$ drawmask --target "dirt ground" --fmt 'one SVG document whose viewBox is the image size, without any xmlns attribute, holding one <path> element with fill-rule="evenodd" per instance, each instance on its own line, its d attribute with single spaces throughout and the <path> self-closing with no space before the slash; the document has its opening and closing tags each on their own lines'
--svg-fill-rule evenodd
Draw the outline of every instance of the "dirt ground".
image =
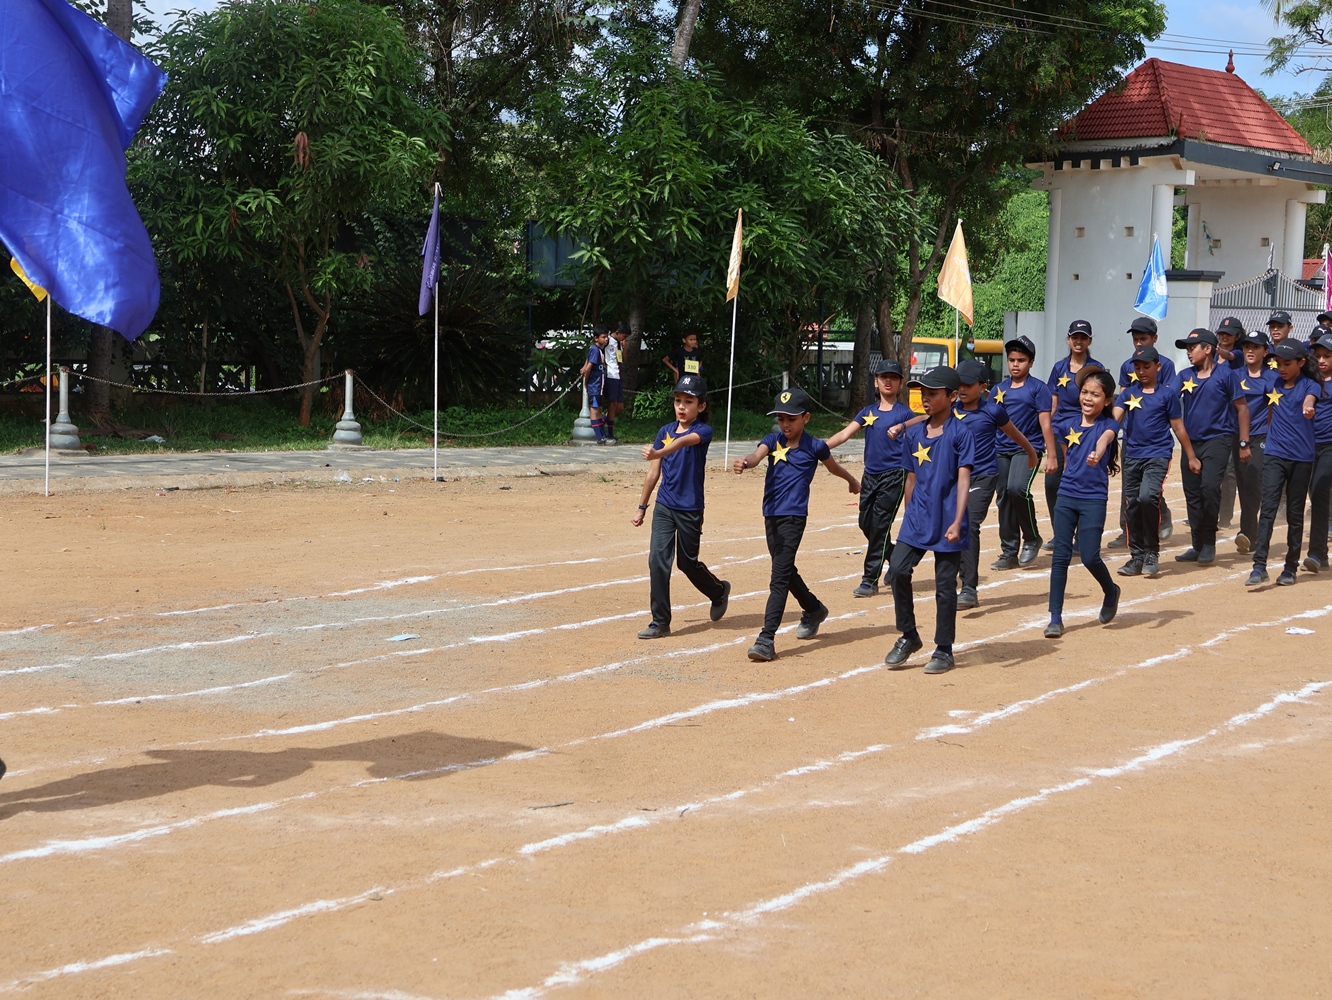
<svg viewBox="0 0 1332 1000">
<path fill-rule="evenodd" d="M 882 666 L 895 637 L 890 595 L 853 600 L 864 545 L 844 483 L 820 476 L 799 567 L 833 614 L 814 641 L 795 641 L 793 601 L 773 665 L 749 664 L 744 655 L 759 627 L 769 571 L 759 511 L 762 477 L 711 474 L 703 556 L 735 588 L 728 616 L 711 624 L 704 599 L 676 574 L 673 636 L 644 643 L 647 527 L 631 528 L 640 476 L 594 472 L 580 476 L 6 498 L 0 510 L 0 751 L 11 771 L 0 783 L 0 992 L 32 996 L 427 998 L 518 997 L 1311 997 L 1332 994 L 1332 657 L 1332 581 L 1302 573 L 1295 588 L 1244 590 L 1245 561 L 1226 543 L 1215 567 L 1175 564 L 1185 528 L 1168 545 L 1159 579 L 1128 579 L 1118 620 L 1098 626 L 1096 584 L 1074 564 L 1063 640 L 1043 640 L 1049 554 L 1032 571 L 988 572 L 996 541 L 992 515 L 985 534 L 980 609 L 959 616 L 958 669 L 938 678 Z M 934 622 L 928 559 L 916 602 L 927 641 Z M 1169 489 L 1177 519 L 1185 516 L 1176 478 Z"/>
</svg>

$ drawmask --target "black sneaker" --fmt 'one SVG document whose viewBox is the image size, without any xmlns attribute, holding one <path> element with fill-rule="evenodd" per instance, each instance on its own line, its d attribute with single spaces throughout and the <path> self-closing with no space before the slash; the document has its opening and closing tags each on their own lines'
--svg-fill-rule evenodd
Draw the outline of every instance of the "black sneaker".
<svg viewBox="0 0 1332 1000">
<path fill-rule="evenodd" d="M 1128 543 L 1126 535 L 1121 531 L 1116 537 L 1106 544 L 1106 549 L 1121 549 L 1126 548 Z"/>
<path fill-rule="evenodd" d="M 1159 572 L 1159 567 L 1158 554 L 1149 552 L 1144 557 L 1142 565 L 1142 575 L 1151 578 L 1155 578 Z"/>
<path fill-rule="evenodd" d="M 926 674 L 940 674 L 945 673 L 953 669 L 955 665 L 953 654 L 942 650 L 936 649 L 922 671 Z"/>
<path fill-rule="evenodd" d="M 809 639 L 816 636 L 822 623 L 829 616 L 829 609 L 822 604 L 814 611 L 803 614 L 795 632 L 795 639 Z"/>
<path fill-rule="evenodd" d="M 1173 522 L 1167 514 L 1160 525 L 1158 535 L 1159 541 L 1167 541 L 1173 534 Z"/>
<path fill-rule="evenodd" d="M 1201 564 L 1211 564 L 1215 562 L 1215 545 L 1204 545 L 1199 549 L 1197 561 Z"/>
<path fill-rule="evenodd" d="M 711 602 L 710 613 L 710 619 L 715 622 L 721 619 L 728 609 L 729 597 L 731 590 L 731 583 L 728 581 L 722 581 L 723 590 L 721 595 L 716 599 Z"/>
<path fill-rule="evenodd" d="M 1290 586 L 1296 584 L 1296 575 L 1294 570 L 1286 569 L 1277 577 L 1276 584 L 1279 586 Z"/>
<path fill-rule="evenodd" d="M 1019 566 L 1026 566 L 1035 561 L 1041 549 L 1042 541 L 1039 536 L 1029 542 L 1023 544 L 1017 560 Z"/>
<path fill-rule="evenodd" d="M 1053 538 L 1044 543 L 1040 548 L 1044 551 L 1053 551 L 1055 547 L 1055 543 Z"/>
<path fill-rule="evenodd" d="M 1043 633 L 1045 638 L 1059 638 L 1063 636 L 1065 629 L 1062 621 L 1056 621 L 1052 620 L 1047 625 Z"/>
<path fill-rule="evenodd" d="M 990 565 L 991 570 L 1007 570 L 1016 568 L 1019 564 L 1018 559 L 1016 555 L 1004 553 Z"/>
<path fill-rule="evenodd" d="M 857 598 L 870 598 L 878 595 L 879 588 L 876 582 L 862 582 L 853 590 L 853 596 Z"/>
<path fill-rule="evenodd" d="M 1199 554 L 1192 546 L 1183 552 L 1178 554 L 1174 557 L 1175 561 L 1182 562 L 1199 562 Z"/>
<path fill-rule="evenodd" d="M 6 773 L 6 766 L 2 760 L 0 760 L 0 778 Z"/>
<path fill-rule="evenodd" d="M 1135 557 L 1131 559 L 1116 571 L 1118 575 L 1129 577 L 1141 575 L 1143 567 L 1143 561 Z"/>
<path fill-rule="evenodd" d="M 923 647 L 923 643 L 919 638 L 910 639 L 901 635 L 885 658 L 885 664 L 896 669 L 904 664 L 911 655 Z"/>
<path fill-rule="evenodd" d="M 1269 581 L 1269 576 L 1266 570 L 1255 566 L 1245 581 L 1245 586 L 1250 587 L 1266 583 Z"/>
<path fill-rule="evenodd" d="M 1327 564 L 1318 560 L 1311 556 L 1307 556 L 1303 561 L 1303 566 L 1306 571 L 1314 573 L 1320 572 Z"/>
<path fill-rule="evenodd" d="M 1251 541 L 1245 533 L 1241 532 L 1235 536 L 1235 543 L 1236 549 L 1239 553 L 1244 554 L 1248 553 L 1251 548 Z"/>
<path fill-rule="evenodd" d="M 960 591 L 957 604 L 957 610 L 968 610 L 976 608 L 978 604 L 977 592 L 972 589 L 964 587 Z"/>
<path fill-rule="evenodd" d="M 760 662 L 770 662 L 776 659 L 777 655 L 772 641 L 759 638 L 749 649 L 747 654 L 749 661 Z"/>
<path fill-rule="evenodd" d="M 641 639 L 654 639 L 666 637 L 670 635 L 670 629 L 668 625 L 662 625 L 654 622 L 637 633 L 637 637 Z"/>
<path fill-rule="evenodd" d="M 1098 619 L 1101 624 L 1108 624 L 1116 617 L 1118 606 L 1122 591 L 1118 585 L 1114 585 L 1114 591 L 1112 595 L 1107 595 L 1104 600 Z"/>
</svg>

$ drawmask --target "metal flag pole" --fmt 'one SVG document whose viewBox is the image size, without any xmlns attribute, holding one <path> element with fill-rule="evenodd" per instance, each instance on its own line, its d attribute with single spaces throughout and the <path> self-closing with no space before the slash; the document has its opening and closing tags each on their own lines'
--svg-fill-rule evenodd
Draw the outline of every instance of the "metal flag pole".
<svg viewBox="0 0 1332 1000">
<path fill-rule="evenodd" d="M 438 304 L 438 285 L 439 271 L 436 267 L 433 286 L 434 322 L 433 408 L 433 474 L 432 481 L 438 481 L 438 436 L 439 386 L 438 381 L 439 359 L 439 327 Z M 440 193 L 440 185 L 436 182 L 435 189 L 436 198 Z"/>
<path fill-rule="evenodd" d="M 728 377 L 726 435 L 724 451 L 724 468 L 729 471 L 729 451 L 733 389 L 734 381 L 734 356 L 739 293 L 737 288 L 737 292 L 733 299 L 733 315 L 730 348 L 730 364 Z"/>
<path fill-rule="evenodd" d="M 47 297 L 46 348 L 45 425 L 45 479 L 44 492 L 46 497 L 50 496 L 51 417 L 52 341 L 52 298 L 48 292 Z"/>
<path fill-rule="evenodd" d="M 960 360 L 960 310 L 955 306 L 955 326 L 954 365 L 958 364 Z"/>
</svg>

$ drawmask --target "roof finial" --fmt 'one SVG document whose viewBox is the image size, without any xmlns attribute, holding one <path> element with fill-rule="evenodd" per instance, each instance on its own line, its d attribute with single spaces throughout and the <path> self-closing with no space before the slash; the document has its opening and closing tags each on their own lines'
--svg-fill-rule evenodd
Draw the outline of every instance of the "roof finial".
<svg viewBox="0 0 1332 1000">
<path fill-rule="evenodd" d="M 1227 65 L 1226 63 L 1225 72 L 1233 74 L 1235 71 L 1235 67 L 1233 57 L 1233 50 L 1230 50 Z"/>
</svg>

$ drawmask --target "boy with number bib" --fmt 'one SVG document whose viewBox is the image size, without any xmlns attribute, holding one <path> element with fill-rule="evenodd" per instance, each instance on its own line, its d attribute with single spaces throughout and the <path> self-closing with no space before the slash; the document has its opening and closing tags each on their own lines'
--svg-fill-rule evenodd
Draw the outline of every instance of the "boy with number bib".
<svg viewBox="0 0 1332 1000">
<path fill-rule="evenodd" d="M 777 659 L 774 642 L 789 595 L 794 595 L 804 612 L 795 633 L 797 639 L 812 639 L 830 612 L 808 588 L 796 568 L 795 559 L 806 526 L 810 485 L 819 464 L 846 481 L 852 495 L 860 492 L 860 482 L 833 458 L 827 443 L 803 432 L 811 416 L 812 400 L 802 389 L 782 390 L 768 415 L 776 417 L 780 430 L 767 435 L 750 455 L 735 460 L 734 470 L 737 475 L 768 457 L 763 500 L 766 539 L 772 562 L 769 596 L 762 630 L 747 655 L 752 662 L 769 662 Z"/>
</svg>

